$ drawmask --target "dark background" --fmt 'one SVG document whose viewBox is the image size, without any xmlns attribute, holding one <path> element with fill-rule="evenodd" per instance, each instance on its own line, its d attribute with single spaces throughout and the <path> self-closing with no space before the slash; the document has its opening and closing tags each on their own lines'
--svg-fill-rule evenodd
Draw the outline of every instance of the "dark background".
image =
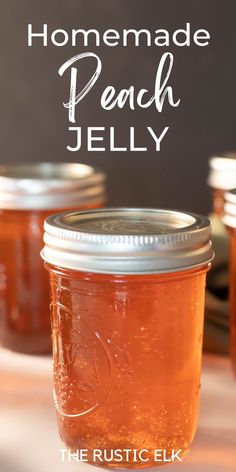
<svg viewBox="0 0 236 472">
<path fill-rule="evenodd" d="M 236 10 L 235 1 L 197 0 L 148 1 L 118 0 L 81 1 L 75 0 L 43 0 L 39 2 L 26 0 L 6 0 L 0 2 L 1 9 L 0 20 L 0 102 L 0 162 L 29 161 L 77 161 L 94 164 L 105 170 L 109 177 L 109 204 L 114 205 L 124 205 L 170 207 L 206 213 L 210 208 L 210 192 L 206 185 L 209 155 L 236 148 Z M 140 144 L 145 145 L 144 129 L 149 125 L 160 132 L 164 126 L 172 127 L 163 141 L 160 154 L 151 149 L 145 153 L 88 153 L 83 149 L 78 154 L 65 150 L 69 140 L 67 112 L 61 103 L 68 99 L 68 76 L 59 77 L 57 70 L 68 59 L 87 48 L 41 46 L 38 40 L 32 48 L 27 47 L 27 23 L 32 23 L 35 30 L 41 30 L 43 23 L 48 23 L 49 31 L 59 28 L 67 29 L 76 28 L 96 28 L 102 32 L 107 29 L 146 28 L 154 31 L 159 28 L 165 28 L 171 31 L 184 27 L 187 21 L 191 22 L 192 29 L 207 28 L 211 35 L 210 45 L 206 47 L 161 48 L 155 47 L 126 48 L 89 46 L 87 50 L 96 52 L 103 61 L 103 69 L 101 77 L 91 92 L 79 106 L 77 126 L 117 126 L 119 143 L 126 145 L 128 126 L 135 126 L 139 133 Z M 161 54 L 169 50 L 175 54 L 175 61 L 171 80 L 176 98 L 181 98 L 181 105 L 176 109 L 167 106 L 160 115 L 153 106 L 146 110 L 101 111 L 99 100 L 105 86 L 114 85 L 118 89 L 135 85 L 137 89 L 146 88 L 153 93 L 155 73 Z M 89 77 L 89 69 L 80 69 L 81 83 Z"/>
</svg>

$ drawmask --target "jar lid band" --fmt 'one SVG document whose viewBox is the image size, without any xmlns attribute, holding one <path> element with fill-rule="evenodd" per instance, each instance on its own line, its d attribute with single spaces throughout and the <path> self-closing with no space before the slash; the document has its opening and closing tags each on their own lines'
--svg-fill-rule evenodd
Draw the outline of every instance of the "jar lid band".
<svg viewBox="0 0 236 472">
<path fill-rule="evenodd" d="M 163 210 L 128 208 L 118 208 L 72 212 L 66 212 L 48 217 L 45 222 L 44 248 L 41 254 L 44 260 L 54 265 L 64 268 L 95 273 L 136 274 L 161 273 L 185 270 L 209 263 L 214 256 L 210 239 L 211 231 L 209 219 L 194 214 Z"/>
<path fill-rule="evenodd" d="M 105 174 L 90 166 L 76 163 L 34 163 L 30 164 L 22 164 L 0 165 L 0 209 L 14 210 L 17 209 L 22 210 L 35 209 L 37 210 L 66 208 L 74 206 L 88 205 L 92 202 L 102 203 L 105 199 Z"/>
<path fill-rule="evenodd" d="M 236 187 L 236 152 L 234 153 L 229 153 L 222 156 L 216 157 L 212 157 L 209 161 L 210 170 L 209 175 L 207 181 L 208 185 L 213 188 L 223 190 L 229 190 Z"/>
</svg>

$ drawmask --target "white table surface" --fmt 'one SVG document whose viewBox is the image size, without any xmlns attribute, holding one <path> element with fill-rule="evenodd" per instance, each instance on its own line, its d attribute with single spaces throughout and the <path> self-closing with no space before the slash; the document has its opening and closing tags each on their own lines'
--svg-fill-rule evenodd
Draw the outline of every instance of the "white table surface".
<svg viewBox="0 0 236 472">
<path fill-rule="evenodd" d="M 64 447 L 58 436 L 54 409 L 51 391 L 51 359 L 19 355 L 0 349 L 0 472 L 72 472 L 76 471 L 93 472 L 99 469 L 85 463 L 67 462 L 62 462 L 59 449 Z M 183 462 L 165 466 L 161 470 L 177 472 L 236 472 L 236 382 L 233 378 L 228 359 L 214 356 L 204 356 L 202 380 L 201 408 L 198 432 L 189 456 Z"/>
</svg>

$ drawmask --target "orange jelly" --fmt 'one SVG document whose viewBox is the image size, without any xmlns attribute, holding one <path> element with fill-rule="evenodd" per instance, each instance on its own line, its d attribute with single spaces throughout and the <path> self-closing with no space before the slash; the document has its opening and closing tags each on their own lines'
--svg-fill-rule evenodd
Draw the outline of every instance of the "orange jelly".
<svg viewBox="0 0 236 472">
<path fill-rule="evenodd" d="M 77 164 L 33 164 L 25 165 L 0 166 L 0 328 L 0 341 L 1 345 L 15 351 L 34 354 L 39 353 L 46 353 L 51 351 L 51 338 L 49 304 L 50 296 L 48 275 L 44 269 L 40 255 L 40 251 L 43 244 L 43 223 L 45 218 L 56 211 L 72 207 L 92 207 L 101 206 L 102 198 L 102 187 L 98 184 L 99 176 L 91 167 Z"/>
<path fill-rule="evenodd" d="M 52 303 L 51 304 L 54 368 L 54 396 L 61 438 L 69 449 L 75 453 L 82 449 L 87 451 L 88 461 L 101 466 L 138 468 L 169 463 L 175 453 L 181 460 L 189 449 L 196 430 L 199 404 L 205 284 L 206 273 L 213 255 L 209 238 L 209 222 L 206 218 L 171 211 L 126 209 L 108 210 L 69 213 L 48 218 L 45 225 L 45 245 L 42 256 L 50 273 Z"/>
<path fill-rule="evenodd" d="M 43 220 L 51 213 L 43 211 L 22 211 L 0 210 L 0 305 L 0 339 L 1 345 L 16 351 L 32 353 L 49 352 L 51 345 L 49 307 L 49 297 L 48 276 L 42 268 L 42 264 L 39 255 L 42 246 L 43 230 Z"/>
<path fill-rule="evenodd" d="M 235 375 L 236 375 L 236 227 L 234 230 L 230 230 L 230 351 L 232 364 Z"/>
<path fill-rule="evenodd" d="M 230 277 L 230 352 L 233 370 L 236 377 L 236 189 L 234 189 L 229 192 L 225 194 L 225 212 L 223 220 L 227 227 L 229 235 L 229 255 Z"/>
</svg>

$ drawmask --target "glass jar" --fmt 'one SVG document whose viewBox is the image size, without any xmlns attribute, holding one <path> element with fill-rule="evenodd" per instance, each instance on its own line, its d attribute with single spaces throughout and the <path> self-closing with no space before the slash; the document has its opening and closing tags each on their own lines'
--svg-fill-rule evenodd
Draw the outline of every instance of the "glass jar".
<svg viewBox="0 0 236 472">
<path fill-rule="evenodd" d="M 104 201 L 104 174 L 87 165 L 77 164 L 42 163 L 40 164 L 0 165 L 0 311 L 0 345 L 15 351 L 34 354 L 51 352 L 50 317 L 49 308 L 50 298 L 48 278 L 43 266 L 40 256 L 42 245 L 44 219 L 52 213 L 72 208 L 90 208 L 102 206 Z"/>
<path fill-rule="evenodd" d="M 233 369 L 235 375 L 236 377 L 236 188 L 225 194 L 225 211 L 224 215 L 223 220 L 227 228 L 229 236 L 229 260 L 230 278 L 229 282 L 230 288 L 230 353 Z"/>
<path fill-rule="evenodd" d="M 229 302 L 229 270 L 228 266 L 229 238 L 225 226 L 222 221 L 224 210 L 224 196 L 225 192 L 236 186 L 236 152 L 228 152 L 216 157 L 212 157 L 209 162 L 210 170 L 208 178 L 208 183 L 212 190 L 213 210 L 209 216 L 212 227 L 212 241 L 216 256 L 211 271 L 207 277 L 206 307 L 204 337 L 204 348 L 209 351 L 224 354 L 228 354 L 229 348 L 229 316 L 228 312 Z"/>
<path fill-rule="evenodd" d="M 224 196 L 225 192 L 235 187 L 236 187 L 236 152 L 229 152 L 222 155 L 223 156 L 212 157 L 209 161 L 210 170 L 208 178 L 208 185 L 212 188 L 213 196 L 213 206 L 214 214 L 219 218 L 223 217 L 224 209 Z"/>
<path fill-rule="evenodd" d="M 52 330 L 54 365 L 54 395 L 60 434 L 67 447 L 74 451 L 84 449 L 88 452 L 88 461 L 101 466 L 124 467 L 142 467 L 163 464 L 173 458 L 173 451 L 182 458 L 188 451 L 196 430 L 199 403 L 205 283 L 206 274 L 213 256 L 210 239 L 210 224 L 208 218 L 171 211 L 144 209 L 106 209 L 96 211 L 74 212 L 55 215 L 48 218 L 45 223 L 44 247 L 42 256 L 50 273 Z"/>
</svg>

